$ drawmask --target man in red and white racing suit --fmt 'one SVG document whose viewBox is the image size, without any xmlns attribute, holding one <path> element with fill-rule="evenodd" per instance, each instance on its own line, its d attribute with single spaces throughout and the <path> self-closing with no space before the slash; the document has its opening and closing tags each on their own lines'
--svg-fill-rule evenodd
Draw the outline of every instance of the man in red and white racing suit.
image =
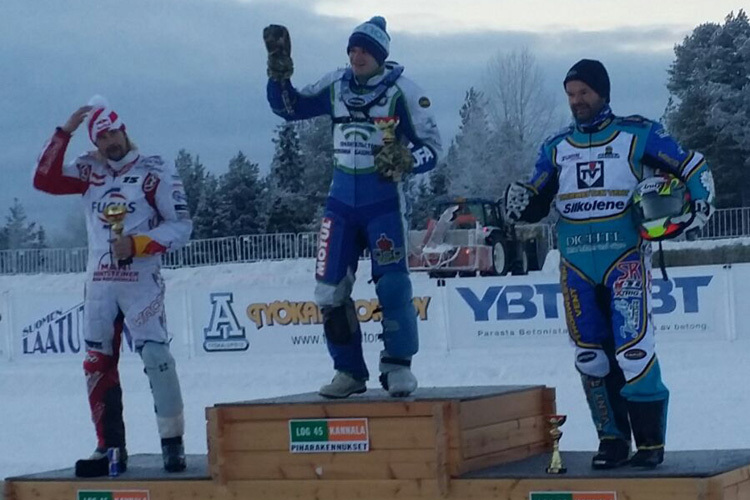
<svg viewBox="0 0 750 500">
<path fill-rule="evenodd" d="M 121 119 L 99 98 L 93 104 L 78 108 L 62 127 L 58 127 L 39 158 L 34 175 L 34 187 L 50 194 L 77 194 L 82 196 L 88 236 L 88 262 L 84 309 L 84 336 L 87 352 L 83 365 L 88 387 L 88 396 L 98 441 L 94 456 L 76 463 L 76 475 L 86 477 L 108 474 L 107 448 L 119 448 L 121 472 L 127 468 L 127 458 L 118 365 L 123 325 L 127 325 L 134 344 L 143 361 L 153 395 L 165 469 L 171 472 L 185 470 L 185 458 L 182 438 L 184 431 L 183 403 L 174 360 L 169 350 L 169 335 L 166 327 L 164 305 L 164 284 L 160 274 L 160 254 L 181 247 L 188 241 L 192 230 L 184 188 L 177 173 L 159 157 L 142 155 L 128 137 Z M 87 119 L 89 137 L 97 148 L 79 156 L 65 165 L 64 158 L 72 133 Z M 106 216 L 111 207 L 124 208 L 123 228 L 119 236 Z"/>
</svg>

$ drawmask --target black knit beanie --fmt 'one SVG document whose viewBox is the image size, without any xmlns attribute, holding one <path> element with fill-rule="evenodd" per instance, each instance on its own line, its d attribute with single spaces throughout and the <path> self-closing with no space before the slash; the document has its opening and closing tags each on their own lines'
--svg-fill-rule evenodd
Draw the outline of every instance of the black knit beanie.
<svg viewBox="0 0 750 500">
<path fill-rule="evenodd" d="M 582 59 L 574 64 L 568 72 L 563 82 L 564 86 L 570 81 L 578 80 L 584 82 L 608 103 L 610 100 L 610 82 L 607 71 L 602 63 L 598 60 Z"/>
</svg>

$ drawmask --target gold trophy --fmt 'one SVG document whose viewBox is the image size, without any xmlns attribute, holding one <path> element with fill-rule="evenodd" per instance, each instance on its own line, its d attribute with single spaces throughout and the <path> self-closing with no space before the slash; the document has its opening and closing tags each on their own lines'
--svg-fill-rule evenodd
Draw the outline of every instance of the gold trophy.
<svg viewBox="0 0 750 500">
<path fill-rule="evenodd" d="M 567 470 L 563 465 L 561 455 L 559 449 L 559 443 L 560 439 L 563 434 L 559 429 L 565 422 L 567 417 L 564 415 L 551 415 L 547 417 L 547 422 L 552 426 L 549 432 L 553 441 L 553 450 L 549 467 L 545 470 L 549 474 L 562 474 L 567 472 Z"/>
<path fill-rule="evenodd" d="M 382 132 L 383 140 L 383 144 L 386 145 L 393 143 L 396 139 L 396 129 L 400 122 L 399 117 L 375 117 L 373 120 L 376 127 Z"/>
<path fill-rule="evenodd" d="M 373 120 L 374 124 L 382 133 L 382 139 L 383 145 L 377 154 L 388 154 L 388 148 L 396 142 L 396 129 L 400 122 L 400 118 L 393 116 L 387 116 L 385 117 L 374 117 Z M 399 182 L 404 173 L 393 169 L 394 170 L 382 171 L 380 173 L 387 178 L 391 178 L 395 182 Z"/>
<path fill-rule="evenodd" d="M 111 225 L 111 230 L 117 240 L 121 239 L 124 229 L 124 220 L 127 213 L 127 208 L 123 205 L 112 204 L 106 207 L 104 211 L 104 216 Z M 132 263 L 132 258 L 122 260 L 118 260 L 118 264 L 120 267 L 128 265 Z"/>
</svg>

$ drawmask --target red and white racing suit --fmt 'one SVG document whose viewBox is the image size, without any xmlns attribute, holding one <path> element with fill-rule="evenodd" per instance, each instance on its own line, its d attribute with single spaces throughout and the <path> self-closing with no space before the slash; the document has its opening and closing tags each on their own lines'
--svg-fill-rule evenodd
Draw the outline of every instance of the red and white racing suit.
<svg viewBox="0 0 750 500">
<path fill-rule="evenodd" d="M 105 159 L 96 151 L 86 153 L 64 165 L 64 157 L 71 135 L 58 128 L 40 156 L 34 176 L 34 187 L 50 194 L 81 194 L 84 203 L 88 240 L 87 282 L 85 295 L 84 338 L 88 350 L 116 356 L 113 347 L 114 332 L 124 319 L 137 349 L 148 341 L 164 343 L 169 341 L 164 314 L 164 287 L 160 272 L 160 255 L 183 246 L 189 241 L 192 227 L 183 185 L 175 170 L 158 156 L 144 156 L 134 149 L 117 162 Z M 104 214 L 105 208 L 113 204 L 125 206 L 126 212 L 123 235 L 132 235 L 135 254 L 130 264 L 120 267 L 112 255 L 110 243 L 115 236 Z"/>
</svg>

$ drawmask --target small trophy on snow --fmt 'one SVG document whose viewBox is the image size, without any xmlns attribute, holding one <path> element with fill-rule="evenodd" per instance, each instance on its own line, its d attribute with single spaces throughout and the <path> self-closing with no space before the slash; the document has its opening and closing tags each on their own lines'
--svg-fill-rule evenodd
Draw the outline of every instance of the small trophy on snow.
<svg viewBox="0 0 750 500">
<path fill-rule="evenodd" d="M 567 470 L 563 465 L 561 455 L 559 449 L 559 442 L 563 433 L 559 429 L 565 422 L 567 417 L 564 415 L 551 415 L 547 417 L 547 422 L 552 426 L 549 432 L 553 441 L 553 450 L 549 467 L 545 470 L 549 474 L 563 474 L 567 472 Z"/>
<path fill-rule="evenodd" d="M 106 207 L 104 211 L 104 216 L 110 224 L 112 233 L 115 235 L 115 239 L 119 240 L 122 236 L 124 229 L 124 220 L 127 213 L 126 206 L 113 204 Z M 118 261 L 118 265 L 121 267 L 132 263 L 132 258 Z"/>
</svg>

